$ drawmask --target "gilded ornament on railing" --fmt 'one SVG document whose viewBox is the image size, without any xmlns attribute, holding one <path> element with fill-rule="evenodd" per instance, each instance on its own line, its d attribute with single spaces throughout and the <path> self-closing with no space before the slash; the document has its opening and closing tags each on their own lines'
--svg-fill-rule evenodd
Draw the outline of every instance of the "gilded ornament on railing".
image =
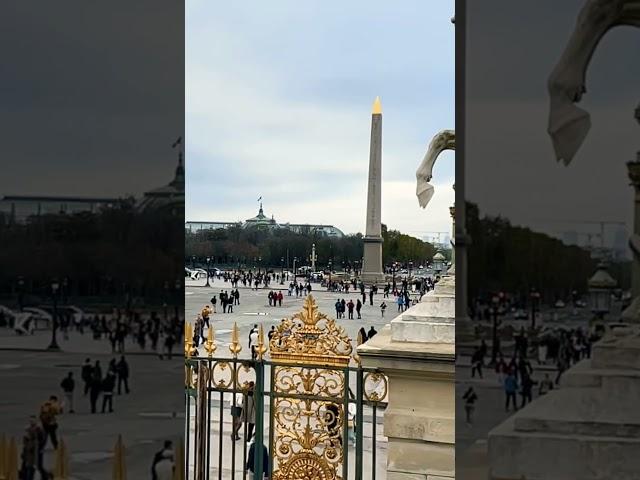
<svg viewBox="0 0 640 480">
<path fill-rule="evenodd" d="M 264 333 L 262 324 L 259 324 L 257 345 L 255 347 L 256 352 L 258 360 L 262 360 L 264 354 L 269 350 L 264 340 Z"/>
<path fill-rule="evenodd" d="M 242 347 L 239 340 L 239 333 L 237 323 L 234 322 L 234 325 L 232 331 L 232 337 L 231 342 L 229 346 L 229 349 L 235 359 L 241 351 Z"/>
<path fill-rule="evenodd" d="M 233 383 L 234 379 L 234 374 L 233 369 L 227 361 L 218 361 L 213 364 L 212 371 L 212 383 L 214 387 L 221 389 L 226 389 L 230 387 Z"/>
<path fill-rule="evenodd" d="M 205 350 L 207 353 L 209 358 L 213 358 L 212 357 L 217 348 L 216 344 L 215 343 L 215 337 L 214 330 L 211 326 L 208 330 L 208 337 L 206 342 L 205 343 Z"/>
<path fill-rule="evenodd" d="M 368 401 L 377 402 L 383 401 L 386 398 L 388 389 L 388 380 L 384 374 L 377 372 L 369 372 L 364 375 L 363 382 L 364 386 L 363 390 L 364 396 Z"/>
<path fill-rule="evenodd" d="M 276 361 L 292 361 L 300 363 L 317 363 L 348 366 L 353 348 L 350 340 L 342 327 L 338 326 L 335 320 L 318 311 L 318 307 L 312 295 L 308 295 L 305 299 L 302 311 L 296 314 L 290 319 L 284 319 L 277 327 L 270 341 L 270 354 L 272 359 Z"/>
<path fill-rule="evenodd" d="M 244 362 L 236 366 L 235 379 L 237 387 L 242 390 L 248 390 L 250 386 L 250 382 L 253 382 L 255 385 L 256 379 L 255 368 L 253 364 L 249 362 Z"/>
</svg>

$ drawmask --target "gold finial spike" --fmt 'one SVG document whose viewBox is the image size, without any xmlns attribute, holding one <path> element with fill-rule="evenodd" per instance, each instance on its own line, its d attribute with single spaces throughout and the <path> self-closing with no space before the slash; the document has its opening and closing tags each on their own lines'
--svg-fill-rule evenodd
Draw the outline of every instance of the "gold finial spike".
<svg viewBox="0 0 640 480">
<path fill-rule="evenodd" d="M 185 320 L 184 342 L 184 347 L 185 357 L 189 358 L 191 355 L 191 336 L 192 338 L 191 330 L 191 326 L 189 322 Z"/>
<path fill-rule="evenodd" d="M 205 343 L 205 349 L 207 352 L 209 358 L 212 358 L 214 352 L 216 351 L 217 347 L 215 343 L 215 336 L 213 327 L 208 328 L 208 338 L 206 342 Z"/>
<path fill-rule="evenodd" d="M 382 114 L 382 110 L 380 98 L 381 97 L 377 96 L 373 104 L 372 110 L 372 114 Z"/>
<path fill-rule="evenodd" d="M 258 336 L 258 342 L 256 347 L 256 351 L 259 360 L 262 360 L 264 353 L 266 353 L 268 349 L 264 341 L 264 336 L 263 325 L 259 323 Z"/>
<path fill-rule="evenodd" d="M 114 459 L 112 475 L 112 480 L 126 480 L 127 477 L 125 459 L 125 448 L 122 440 L 122 436 L 119 434 L 116 443 L 114 447 Z"/>
<path fill-rule="evenodd" d="M 241 351 L 242 347 L 239 340 L 239 336 L 238 327 L 235 321 L 232 331 L 232 338 L 231 343 L 229 346 L 230 351 L 234 356 L 235 359 Z"/>
<path fill-rule="evenodd" d="M 55 453 L 54 480 L 67 480 L 69 476 L 68 455 L 66 445 L 63 439 L 61 439 L 58 444 Z"/>
</svg>

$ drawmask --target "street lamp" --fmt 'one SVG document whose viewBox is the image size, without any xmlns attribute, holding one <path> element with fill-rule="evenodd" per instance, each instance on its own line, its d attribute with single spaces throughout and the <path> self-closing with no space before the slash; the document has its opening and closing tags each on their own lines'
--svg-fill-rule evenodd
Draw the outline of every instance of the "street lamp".
<svg viewBox="0 0 640 480">
<path fill-rule="evenodd" d="M 281 267 L 280 284 L 283 285 L 284 285 L 284 257 L 281 257 Z"/>
<path fill-rule="evenodd" d="M 195 269 L 195 259 L 196 259 L 195 255 L 192 255 L 191 259 L 192 263 L 192 269 L 196 270 Z"/>
<path fill-rule="evenodd" d="M 262 257 L 258 257 L 258 274 L 262 273 L 261 272 L 261 267 Z"/>
<path fill-rule="evenodd" d="M 499 302 L 499 298 L 496 294 L 492 298 L 492 315 L 493 319 L 492 346 L 492 365 L 495 365 L 497 361 L 497 356 L 499 351 L 499 347 L 498 332 L 497 333 L 498 325 Z"/>
<path fill-rule="evenodd" d="M 58 315 L 57 308 L 57 301 L 59 289 L 60 286 L 57 280 L 54 280 L 51 285 L 53 305 L 52 333 L 51 342 L 47 350 L 54 351 L 59 351 L 60 348 L 57 342 Z"/>
<path fill-rule="evenodd" d="M 296 281 L 297 274 L 297 268 L 296 264 L 299 258 L 295 257 L 293 259 L 293 278 L 294 284 L 297 280 Z"/>
<path fill-rule="evenodd" d="M 208 257 L 206 259 L 206 267 L 207 265 L 206 274 L 206 287 L 210 287 L 209 279 L 210 273 L 210 265 L 211 259 L 212 258 Z"/>
<path fill-rule="evenodd" d="M 331 290 L 331 286 L 332 270 L 332 262 L 331 258 L 328 262 L 329 272 L 329 290 Z"/>
<path fill-rule="evenodd" d="M 20 311 L 23 311 L 23 306 L 24 284 L 24 280 L 22 276 L 20 276 L 17 283 L 18 285 L 18 299 L 19 307 Z"/>
<path fill-rule="evenodd" d="M 588 280 L 588 287 L 591 311 L 597 316 L 599 320 L 603 320 L 605 315 L 611 310 L 611 297 L 612 291 L 616 288 L 617 284 L 616 280 L 612 278 L 608 272 L 606 263 L 600 262 L 597 267 L 596 271 L 592 277 Z"/>
<path fill-rule="evenodd" d="M 541 296 L 539 292 L 534 288 L 532 288 L 530 293 L 531 307 L 531 328 L 535 330 L 536 324 L 536 310 L 538 306 Z"/>
<path fill-rule="evenodd" d="M 164 298 L 163 305 L 165 324 L 167 321 L 168 317 L 167 304 L 169 292 L 169 282 L 165 280 L 164 285 Z"/>
</svg>

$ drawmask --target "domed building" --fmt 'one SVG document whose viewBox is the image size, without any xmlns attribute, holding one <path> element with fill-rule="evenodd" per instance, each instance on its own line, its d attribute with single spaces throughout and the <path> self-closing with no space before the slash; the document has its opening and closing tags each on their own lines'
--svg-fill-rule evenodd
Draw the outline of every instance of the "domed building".
<svg viewBox="0 0 640 480">
<path fill-rule="evenodd" d="M 176 216 L 180 216 L 184 215 L 185 199 L 185 173 L 183 163 L 182 152 L 180 152 L 174 178 L 171 182 L 164 186 L 145 192 L 138 206 L 140 211 L 157 210 L 167 211 Z"/>
<path fill-rule="evenodd" d="M 261 201 L 259 210 L 258 215 L 246 220 L 243 226 L 245 228 L 256 228 L 265 229 L 280 228 L 273 216 L 270 220 L 264 213 L 262 203 Z"/>
</svg>

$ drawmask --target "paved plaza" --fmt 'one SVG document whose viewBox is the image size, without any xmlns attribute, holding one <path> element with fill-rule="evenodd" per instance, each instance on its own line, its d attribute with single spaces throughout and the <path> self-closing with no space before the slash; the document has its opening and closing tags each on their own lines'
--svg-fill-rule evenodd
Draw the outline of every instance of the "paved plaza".
<svg viewBox="0 0 640 480">
<path fill-rule="evenodd" d="M 39 330 L 34 336 L 18 337 L 11 331 L 2 329 L 0 333 L 0 367 L 4 381 L 0 403 L 5 421 L 0 433 L 16 438 L 19 452 L 22 437 L 30 415 L 38 415 L 41 404 L 52 394 L 64 399 L 59 382 L 71 370 L 76 380 L 75 413 L 64 413 L 58 417 L 58 437 L 64 439 L 69 452 L 71 480 L 111 480 L 113 448 L 118 435 L 122 435 L 126 450 L 126 465 L 129 479 L 150 479 L 150 468 L 154 453 L 161 449 L 163 440 L 179 441 L 184 429 L 184 412 L 182 347 L 178 349 L 178 355 L 171 360 L 159 360 L 156 355 L 143 354 L 127 339 L 127 359 L 131 371 L 129 395 L 114 395 L 114 413 L 91 414 L 89 398 L 84 396 L 80 370 L 86 357 L 100 361 L 105 372 L 110 359 L 120 357 L 111 355 L 108 340 L 94 341 L 88 333 L 84 335 L 72 333 L 68 340 L 59 339 L 63 352 L 48 352 L 41 349 L 48 345 L 51 333 Z M 52 468 L 54 452 L 49 442 L 44 459 L 45 468 Z M 101 397 L 98 402 L 98 412 L 102 408 Z"/>
<path fill-rule="evenodd" d="M 240 305 L 234 306 L 233 313 L 223 313 L 219 301 L 216 307 L 218 313 L 212 315 L 210 323 L 214 328 L 218 345 L 217 356 L 225 356 L 229 353 L 228 348 L 231 338 L 231 331 L 235 321 L 238 326 L 243 349 L 239 356 L 243 358 L 251 357 L 248 349 L 249 333 L 254 324 L 262 324 L 266 335 L 271 326 L 278 325 L 283 318 L 289 318 L 302 310 L 304 296 L 288 296 L 287 286 L 273 283 L 267 288 L 261 288 L 254 290 L 240 286 Z M 363 326 L 368 332 L 372 325 L 378 331 L 397 315 L 393 296 L 383 299 L 382 290 L 374 297 L 373 306 L 369 306 L 369 298 L 367 289 L 367 302 L 361 309 L 362 319 L 350 320 L 346 318 L 337 320 L 338 325 L 342 326 L 353 341 L 355 346 L 358 330 Z M 230 282 L 216 279 L 209 287 L 204 287 L 205 280 L 186 281 L 185 290 L 185 318 L 192 323 L 205 305 L 210 303 L 211 296 L 219 294 L 221 290 L 232 291 Z M 362 298 L 359 292 L 340 293 L 328 292 L 317 283 L 312 283 L 312 293 L 321 312 L 335 319 L 335 301 L 344 298 L 347 303 L 351 298 L 355 303 L 358 298 Z M 269 307 L 268 291 L 281 289 L 284 296 L 282 307 Z M 379 306 L 384 300 L 388 307 L 382 319 Z M 201 354 L 206 354 L 201 347 Z"/>
</svg>

